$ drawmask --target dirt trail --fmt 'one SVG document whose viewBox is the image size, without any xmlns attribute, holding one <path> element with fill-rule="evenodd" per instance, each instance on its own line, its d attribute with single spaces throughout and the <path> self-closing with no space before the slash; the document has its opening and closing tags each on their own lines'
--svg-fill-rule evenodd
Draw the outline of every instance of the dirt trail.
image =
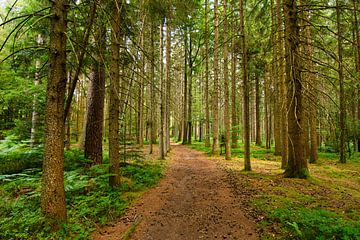
<svg viewBox="0 0 360 240">
<path fill-rule="evenodd" d="M 233 194 L 227 180 L 227 175 L 216 162 L 208 160 L 204 154 L 180 145 L 172 146 L 172 158 L 165 176 L 156 187 L 146 192 L 125 214 L 119 221 L 110 226 L 101 229 L 94 235 L 93 239 L 123 239 L 131 235 L 130 239 L 148 240 L 152 239 L 156 240 L 216 239 L 258 239 L 255 223 L 244 215 L 240 202 Z"/>
</svg>

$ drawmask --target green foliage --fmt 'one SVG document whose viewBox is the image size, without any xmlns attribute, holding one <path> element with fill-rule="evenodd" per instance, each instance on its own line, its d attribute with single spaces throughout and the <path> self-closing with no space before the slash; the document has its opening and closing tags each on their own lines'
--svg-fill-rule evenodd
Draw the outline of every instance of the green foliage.
<svg viewBox="0 0 360 240">
<path fill-rule="evenodd" d="M 276 209 L 271 212 L 268 217 L 273 221 L 278 221 L 298 238 L 301 239 L 316 239 L 320 240 L 325 239 L 360 239 L 360 221 L 346 220 L 342 218 L 335 213 L 321 209 L 311 209 L 300 207 L 302 208 L 282 209 Z"/>
<path fill-rule="evenodd" d="M 91 233 L 97 224 L 103 224 L 121 215 L 133 199 L 136 193 L 154 185 L 161 178 L 163 169 L 159 162 L 148 163 L 144 161 L 137 161 L 125 164 L 120 171 L 123 173 L 123 180 L 122 185 L 117 188 L 111 188 L 108 183 L 109 173 L 109 164 L 97 165 L 89 168 L 85 167 L 88 163 L 81 152 L 76 150 L 66 152 L 66 163 L 68 171 L 65 172 L 64 176 L 68 214 L 68 220 L 58 232 L 52 232 L 42 216 L 40 208 L 41 174 L 41 170 L 26 170 L 21 173 L 14 174 L 0 175 L 0 239 L 89 239 Z"/>
<path fill-rule="evenodd" d="M 0 140 L 0 174 L 5 174 L 18 173 L 26 169 L 33 168 L 37 168 L 41 167 L 42 163 L 43 150 L 39 148 L 30 149 L 26 144 L 20 144 L 16 142 L 16 137 L 11 135 L 4 140 Z"/>
</svg>

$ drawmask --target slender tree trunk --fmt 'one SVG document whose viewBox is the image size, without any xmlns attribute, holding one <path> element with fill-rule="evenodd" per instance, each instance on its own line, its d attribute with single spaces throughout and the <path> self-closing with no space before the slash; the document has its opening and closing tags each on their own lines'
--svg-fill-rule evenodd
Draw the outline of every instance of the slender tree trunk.
<svg viewBox="0 0 360 240">
<path fill-rule="evenodd" d="M 164 68 L 163 57 L 163 51 L 164 49 L 163 44 L 164 40 L 163 33 L 164 21 L 162 18 L 160 26 L 160 44 L 159 48 L 160 52 L 160 60 L 159 58 L 160 66 L 160 128 L 159 141 L 160 155 L 160 159 L 165 159 L 165 141 L 164 137 L 165 113 L 165 83 L 163 73 Z"/>
<path fill-rule="evenodd" d="M 338 49 L 338 71 L 339 83 L 340 91 L 339 89 L 340 106 L 339 104 L 340 112 L 340 162 L 342 163 L 346 163 L 346 110 L 345 95 L 344 84 L 343 61 L 343 41 L 341 21 L 341 11 L 339 3 L 339 0 L 336 0 L 336 19 L 337 23 Z"/>
<path fill-rule="evenodd" d="M 233 148 L 237 148 L 238 146 L 238 135 L 239 127 L 237 123 L 237 118 L 238 118 L 237 114 L 236 103 L 236 93 L 237 95 L 236 87 L 237 75 L 236 71 L 237 67 L 237 52 L 238 52 L 236 44 L 236 39 L 234 35 L 232 38 L 232 54 L 231 75 L 231 126 L 232 131 L 231 140 L 231 147 Z M 233 27 L 233 34 L 235 34 L 236 30 L 236 25 L 234 22 Z"/>
<path fill-rule="evenodd" d="M 170 111 L 171 91 L 171 82 L 172 84 L 171 77 L 171 27 L 169 22 L 169 18 L 168 17 L 166 24 L 166 140 L 167 152 L 171 151 L 170 150 Z"/>
<path fill-rule="evenodd" d="M 273 54 L 273 67 L 272 69 L 274 81 L 273 80 L 274 90 L 273 105 L 274 125 L 273 129 L 274 133 L 275 151 L 274 153 L 277 157 L 281 155 L 281 114 L 280 91 L 280 84 L 279 80 L 281 75 L 280 64 L 281 58 L 279 55 L 279 41 L 281 41 L 278 37 L 282 35 L 277 31 L 281 31 L 281 4 L 281 0 L 276 0 L 276 7 L 272 7 L 272 30 Z"/>
<path fill-rule="evenodd" d="M 255 119 L 256 137 L 256 144 L 257 146 L 261 146 L 262 143 L 261 138 L 261 127 L 260 123 L 261 119 L 260 106 L 260 89 L 259 76 L 255 76 Z"/>
<path fill-rule="evenodd" d="M 36 92 L 33 96 L 33 103 L 32 122 L 31 120 L 32 125 L 31 129 L 30 146 L 33 147 L 39 142 L 37 130 L 39 122 L 38 103 L 38 98 Z M 41 64 L 39 59 L 37 59 L 35 65 L 36 70 L 34 83 L 35 89 L 41 84 L 40 73 L 39 74 L 40 68 L 40 64 Z M 43 44 L 43 38 L 41 34 L 38 34 L 36 41 L 37 41 L 37 45 L 40 46 Z"/>
<path fill-rule="evenodd" d="M 86 118 L 87 119 L 85 128 L 86 130 L 85 138 L 84 153 L 85 157 L 91 160 L 93 165 L 100 164 L 102 163 L 102 144 L 103 130 L 104 110 L 105 88 L 105 67 L 103 54 L 104 54 L 106 46 L 106 28 L 100 23 L 100 19 L 98 19 L 100 26 L 97 27 L 95 39 L 96 48 L 95 53 L 95 58 L 93 63 L 87 97 L 88 97 L 87 105 Z"/>
<path fill-rule="evenodd" d="M 191 144 L 192 140 L 192 128 L 193 130 L 192 121 L 192 90 L 193 72 L 193 68 L 192 49 L 192 43 L 191 30 L 189 33 L 189 57 L 188 55 L 189 61 L 189 74 L 188 85 L 189 83 L 188 90 L 188 114 L 187 116 L 188 120 L 188 124 L 187 131 L 188 129 L 187 138 L 187 143 L 190 144 Z"/>
<path fill-rule="evenodd" d="M 155 83 L 155 47 L 154 36 L 155 32 L 154 28 L 154 24 L 152 21 L 151 26 L 151 37 L 150 35 L 151 41 L 151 64 L 150 62 L 151 67 L 150 86 L 150 117 L 149 121 L 150 143 L 150 152 L 148 153 L 152 154 L 153 152 L 153 143 L 156 141 L 155 136 L 155 130 L 154 121 L 155 115 L 154 117 L 155 111 Z"/>
<path fill-rule="evenodd" d="M 188 40 L 187 37 L 188 33 L 186 28 L 184 39 L 184 50 L 185 54 L 184 59 L 184 91 L 183 114 L 183 131 L 182 129 L 183 139 L 182 144 L 187 144 L 188 124 L 188 113 L 187 109 L 188 103 L 188 63 L 187 44 Z"/>
<path fill-rule="evenodd" d="M 66 150 L 70 150 L 71 142 L 71 119 L 72 113 L 71 115 L 72 109 L 72 107 L 70 107 L 69 110 L 68 115 L 66 119 L 65 128 L 65 146 Z M 71 90 L 71 72 L 68 72 L 68 78 L 67 91 L 68 96 Z"/>
<path fill-rule="evenodd" d="M 205 0 L 205 147 L 210 147 L 210 121 L 209 100 L 209 58 L 208 54 L 209 48 L 209 42 L 208 21 L 208 17 L 209 5 L 208 0 Z"/>
<path fill-rule="evenodd" d="M 280 135 L 281 147 L 280 147 L 282 159 L 281 164 L 281 168 L 285 169 L 287 164 L 288 144 L 287 108 L 286 97 L 286 85 L 284 71 L 285 71 L 284 58 L 285 53 L 284 52 L 284 38 L 283 19 L 283 15 L 281 9 L 281 0 L 277 0 L 277 46 L 278 66 L 277 87 L 278 91 L 278 95 L 277 99 L 278 103 L 278 108 L 277 112 L 280 116 L 279 121 L 280 119 Z"/>
<path fill-rule="evenodd" d="M 308 170 L 307 161 L 304 156 L 305 134 L 304 132 L 305 124 L 303 105 L 303 83 L 301 77 L 301 60 L 299 56 L 299 31 L 297 9 L 296 0 L 284 0 L 285 29 L 286 45 L 286 70 L 287 96 L 288 124 L 289 147 L 288 156 L 288 164 L 285 173 L 285 177 L 307 178 L 309 174 Z"/>
<path fill-rule="evenodd" d="M 61 222 L 66 221 L 66 208 L 64 184 L 64 104 L 67 78 L 66 71 L 66 48 L 67 16 L 68 2 L 65 0 L 52 1 L 50 23 L 49 64 L 49 77 L 47 85 L 45 112 L 45 139 L 42 184 L 41 201 L 41 208 L 44 215 L 55 227 L 59 227 Z"/>
<path fill-rule="evenodd" d="M 142 27 L 140 39 L 140 46 L 143 52 L 141 54 L 141 61 L 140 76 L 139 89 L 138 110 L 138 137 L 137 141 L 139 145 L 139 147 L 143 147 L 144 141 L 144 100 L 145 102 L 144 95 L 144 85 L 146 76 L 145 75 L 145 52 L 144 54 L 145 48 L 145 14 L 142 18 Z"/>
<path fill-rule="evenodd" d="M 357 85 L 358 83 L 357 94 L 358 98 L 357 99 L 357 116 L 358 124 L 360 124 L 360 34 L 359 30 L 358 13 L 359 9 L 358 8 L 358 1 L 356 0 L 352 0 L 353 4 L 354 12 L 353 17 L 354 15 L 354 22 L 355 50 L 355 59 L 357 75 Z M 357 151 L 360 152 L 360 136 L 358 136 L 357 141 Z"/>
<path fill-rule="evenodd" d="M 219 23 L 218 0 L 214 0 L 214 30 L 215 34 L 214 45 L 214 77 L 213 104 L 213 139 L 212 154 L 215 155 L 220 155 L 219 136 L 219 82 L 219 59 L 218 61 L 219 53 Z"/>
<path fill-rule="evenodd" d="M 227 7 L 227 0 L 223 0 L 224 9 L 223 11 L 224 15 L 223 30 L 224 45 L 223 49 L 224 73 L 223 71 L 224 83 L 224 114 L 225 136 L 225 159 L 230 161 L 231 157 L 230 132 L 230 124 L 229 103 L 229 89 L 228 68 L 228 28 Z"/>
<path fill-rule="evenodd" d="M 270 139 L 271 133 L 270 129 L 271 121 L 270 119 L 271 117 L 269 113 L 269 104 L 270 100 L 269 93 L 270 90 L 269 87 L 271 83 L 270 82 L 270 77 L 268 76 L 269 74 L 267 69 L 265 74 L 264 91 L 265 96 L 264 97 L 265 123 L 265 147 L 266 149 L 270 149 L 271 145 L 271 141 Z"/>
<path fill-rule="evenodd" d="M 122 0 L 116 0 L 114 4 L 113 15 L 111 19 L 111 26 L 112 30 L 111 37 L 111 45 L 110 80 L 110 88 L 109 111 L 109 153 L 110 173 L 114 174 L 114 176 L 110 176 L 109 181 L 110 186 L 118 186 L 121 180 L 120 177 L 120 157 L 119 150 L 120 152 L 119 133 L 119 127 L 120 105 L 119 96 L 120 88 L 119 90 L 120 82 L 120 68 L 119 64 L 120 60 L 120 42 L 122 38 L 121 31 L 121 22 Z"/>
<path fill-rule="evenodd" d="M 240 0 L 240 42 L 242 54 L 242 64 L 243 86 L 243 122 L 244 128 L 243 126 L 244 136 L 244 171 L 251 171 L 250 154 L 250 131 L 249 108 L 249 94 L 248 71 L 248 59 L 246 43 L 245 27 L 244 20 L 245 22 L 244 9 L 244 0 Z"/>
</svg>

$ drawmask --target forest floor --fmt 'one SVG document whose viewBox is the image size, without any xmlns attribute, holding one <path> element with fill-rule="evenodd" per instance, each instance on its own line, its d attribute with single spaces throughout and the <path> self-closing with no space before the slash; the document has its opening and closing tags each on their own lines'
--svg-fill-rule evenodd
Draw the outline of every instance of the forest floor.
<svg viewBox="0 0 360 240">
<path fill-rule="evenodd" d="M 104 227 L 99 227 L 93 235 L 93 239 L 137 239 L 141 240 L 152 239 L 287 239 L 360 239 L 360 158 L 357 154 L 346 164 L 339 164 L 336 154 L 321 153 L 318 163 L 309 165 L 311 175 L 310 179 L 288 179 L 283 177 L 279 157 L 274 156 L 272 151 L 260 147 L 252 146 L 251 156 L 252 172 L 242 172 L 243 167 L 242 148 L 233 149 L 233 158 L 229 161 L 224 161 L 224 156 L 212 157 L 206 153 L 210 153 L 210 148 L 205 148 L 203 144 L 195 142 L 192 146 L 173 145 L 169 158 L 167 170 L 165 175 L 156 187 L 147 191 L 133 204 L 129 208 L 121 218 L 111 224 Z"/>
<path fill-rule="evenodd" d="M 181 145 L 173 145 L 168 168 L 166 174 L 156 187 L 148 191 L 126 211 L 125 215 L 111 225 L 100 229 L 93 235 L 93 239 L 139 239 L 143 240 L 152 239 L 258 239 L 257 227 L 254 219 L 247 214 L 248 210 L 242 205 L 241 195 L 235 194 L 229 180 L 229 175 L 218 162 L 212 161 L 204 154 Z"/>
</svg>

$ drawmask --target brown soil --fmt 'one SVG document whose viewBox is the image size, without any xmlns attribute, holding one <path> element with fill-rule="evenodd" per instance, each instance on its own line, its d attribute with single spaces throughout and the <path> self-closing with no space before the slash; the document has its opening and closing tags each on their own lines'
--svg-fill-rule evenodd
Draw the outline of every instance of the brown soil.
<svg viewBox="0 0 360 240">
<path fill-rule="evenodd" d="M 152 239 L 166 240 L 179 239 L 258 239 L 255 222 L 247 217 L 238 195 L 234 195 L 227 175 L 220 165 L 205 155 L 181 145 L 172 146 L 171 160 L 166 174 L 156 187 L 148 191 L 131 207 L 120 220 L 112 225 L 99 229 L 92 239 L 137 239 L 141 240 Z"/>
</svg>

